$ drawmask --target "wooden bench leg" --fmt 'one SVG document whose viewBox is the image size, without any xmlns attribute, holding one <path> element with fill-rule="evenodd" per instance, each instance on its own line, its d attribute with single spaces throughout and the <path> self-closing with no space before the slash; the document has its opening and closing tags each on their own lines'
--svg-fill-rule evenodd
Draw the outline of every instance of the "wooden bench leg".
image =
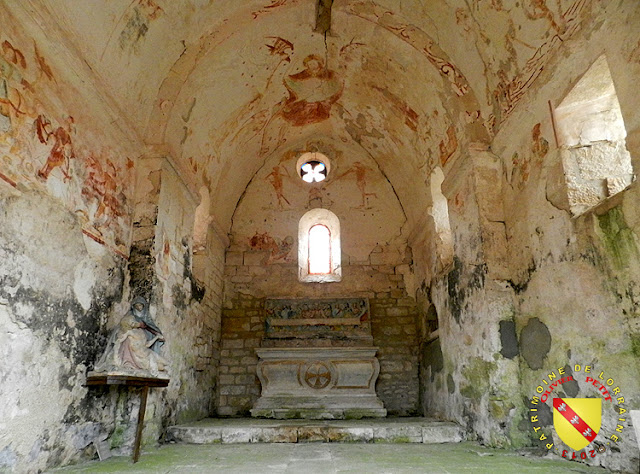
<svg viewBox="0 0 640 474">
<path fill-rule="evenodd" d="M 143 386 L 141 392 L 140 406 L 138 416 L 136 434 L 134 446 L 133 459 L 133 463 L 138 462 L 140 454 L 141 437 L 142 437 L 144 419 L 146 408 L 148 392 L 149 389 L 148 386 Z"/>
</svg>

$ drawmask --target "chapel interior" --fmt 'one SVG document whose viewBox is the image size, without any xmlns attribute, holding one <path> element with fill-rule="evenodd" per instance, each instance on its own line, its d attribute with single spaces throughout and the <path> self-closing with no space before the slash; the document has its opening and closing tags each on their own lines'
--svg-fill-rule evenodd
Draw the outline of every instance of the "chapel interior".
<svg viewBox="0 0 640 474">
<path fill-rule="evenodd" d="M 626 473 L 638 469 L 640 454 L 630 412 L 640 409 L 640 117 L 640 3 L 636 0 L 109 0 L 24 0 L 0 2 L 0 471 L 37 472 L 96 458 L 96 439 L 127 455 L 133 442 L 139 401 L 132 387 L 87 387 L 87 374 L 94 369 L 117 326 L 138 296 L 148 303 L 147 314 L 162 332 L 162 363 L 167 363 L 168 386 L 149 390 L 142 441 L 144 447 L 164 442 L 169 428 L 206 418 L 354 418 L 426 417 L 457 424 L 469 440 L 504 449 L 534 448 L 557 442 L 551 397 L 532 421 L 531 402 L 557 375 L 581 379 L 554 389 L 567 399 L 599 396 L 585 381 L 588 366 L 616 396 L 602 402 L 601 453 L 591 464 Z"/>
</svg>

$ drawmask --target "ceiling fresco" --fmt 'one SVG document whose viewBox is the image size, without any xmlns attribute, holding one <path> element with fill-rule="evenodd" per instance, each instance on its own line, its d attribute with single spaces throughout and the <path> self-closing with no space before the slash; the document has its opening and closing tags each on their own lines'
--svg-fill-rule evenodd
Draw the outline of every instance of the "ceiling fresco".
<svg viewBox="0 0 640 474">
<path fill-rule="evenodd" d="M 344 151 L 373 160 L 394 188 L 409 218 L 417 219 L 429 202 L 428 177 L 435 167 L 451 168 L 470 145 L 487 145 L 564 42 L 579 32 L 598 6 L 593 0 L 442 0 L 438 1 L 368 0 L 336 0 L 319 4 L 314 0 L 182 0 L 113 0 L 109 2 L 64 0 L 26 0 L 22 8 L 47 28 L 67 38 L 66 48 L 77 54 L 97 77 L 101 91 L 122 115 L 125 127 L 149 145 L 169 154 L 192 187 L 209 186 L 217 220 L 227 227 L 239 199 L 250 180 L 271 157 L 299 150 L 311 140 L 335 141 Z"/>
</svg>

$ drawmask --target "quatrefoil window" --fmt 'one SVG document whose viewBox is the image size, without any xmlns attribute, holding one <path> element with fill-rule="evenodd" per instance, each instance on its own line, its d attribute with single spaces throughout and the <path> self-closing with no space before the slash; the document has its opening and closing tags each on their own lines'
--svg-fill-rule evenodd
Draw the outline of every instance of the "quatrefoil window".
<svg viewBox="0 0 640 474">
<path fill-rule="evenodd" d="M 327 177 L 330 170 L 330 163 L 328 158 L 324 154 L 316 152 L 306 152 L 297 160 L 297 169 L 298 173 L 303 180 L 308 183 L 316 183 L 324 181 Z"/>
<path fill-rule="evenodd" d="M 309 161 L 302 165 L 301 170 L 301 176 L 304 181 L 308 183 L 319 182 L 323 181 L 327 175 L 327 171 L 326 167 L 322 162 L 316 161 Z"/>
</svg>

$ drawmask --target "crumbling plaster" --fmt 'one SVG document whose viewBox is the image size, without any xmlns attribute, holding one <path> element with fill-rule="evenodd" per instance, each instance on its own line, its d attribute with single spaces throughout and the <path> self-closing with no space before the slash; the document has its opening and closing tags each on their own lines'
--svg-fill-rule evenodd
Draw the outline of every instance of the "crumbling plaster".
<svg viewBox="0 0 640 474">
<path fill-rule="evenodd" d="M 526 401 L 547 373 L 557 367 L 591 364 L 611 375 L 625 392 L 625 402 L 632 408 L 638 404 L 637 306 L 635 284 L 638 278 L 637 216 L 635 184 L 581 216 L 573 219 L 568 203 L 558 197 L 567 192 L 560 151 L 555 142 L 549 104 L 557 104 L 605 49 L 627 130 L 627 145 L 637 172 L 638 118 L 629 74 L 638 70 L 638 61 L 630 61 L 628 48 L 617 46 L 638 44 L 637 29 L 631 32 L 626 25 L 637 23 L 637 7 L 625 6 L 614 19 L 610 9 L 600 10 L 602 20 L 595 29 L 578 35 L 564 46 L 572 53 L 555 57 L 540 78 L 540 85 L 532 87 L 525 96 L 527 107 L 516 107 L 491 144 L 492 153 L 501 158 L 498 175 L 491 180 L 477 181 L 475 190 L 468 189 L 459 196 L 459 186 L 442 187 L 449 200 L 456 258 L 461 264 L 434 276 L 430 294 L 439 314 L 439 339 L 444 361 L 429 368 L 433 384 L 426 380 L 428 410 L 466 422 L 481 439 L 495 445 L 539 443 L 529 422 Z M 627 434 L 615 448 L 598 457 L 593 463 L 630 472 L 637 468 L 636 442 L 628 418 L 622 423 Z M 465 211 L 461 219 L 481 226 L 488 221 L 503 228 L 499 235 L 485 234 L 457 224 L 456 202 L 467 201 L 477 199 L 480 213 Z M 469 282 L 478 281 L 480 287 L 468 294 L 456 323 L 456 284 L 460 272 Z M 466 239 L 483 234 L 476 256 L 496 272 L 474 280 L 474 244 Z M 497 189 L 501 190 L 498 200 L 502 205 L 503 217 L 491 217 L 481 203 Z M 589 388 L 582 384 L 566 396 L 589 396 Z M 507 330 L 504 322 L 510 322 L 511 335 L 502 334 L 499 328 Z M 611 416 L 602 429 L 613 431 Z M 504 352 L 504 342 L 510 340 L 510 352 Z M 544 426 L 549 429 L 553 421 L 548 416 Z"/>
<path fill-rule="evenodd" d="M 205 417 L 212 410 L 217 370 L 224 241 L 211 229 L 205 251 L 194 260 L 190 252 L 194 210 L 197 203 L 164 157 L 138 159 L 147 150 L 113 118 L 113 108 L 74 75 L 86 72 L 67 51 L 56 50 L 20 9 L 10 12 L 4 3 L 0 8 L 3 29 L 0 41 L 0 156 L 0 287 L 1 391 L 0 468 L 22 472 L 42 470 L 95 456 L 95 442 L 105 439 L 116 452 L 128 453 L 133 441 L 138 402 L 135 390 L 84 387 L 85 375 L 104 348 L 108 331 L 128 310 L 132 295 L 141 294 L 152 300 L 152 312 L 167 336 L 173 378 L 169 389 L 150 393 L 144 438 L 146 443 L 157 443 L 168 424 Z"/>
</svg>

